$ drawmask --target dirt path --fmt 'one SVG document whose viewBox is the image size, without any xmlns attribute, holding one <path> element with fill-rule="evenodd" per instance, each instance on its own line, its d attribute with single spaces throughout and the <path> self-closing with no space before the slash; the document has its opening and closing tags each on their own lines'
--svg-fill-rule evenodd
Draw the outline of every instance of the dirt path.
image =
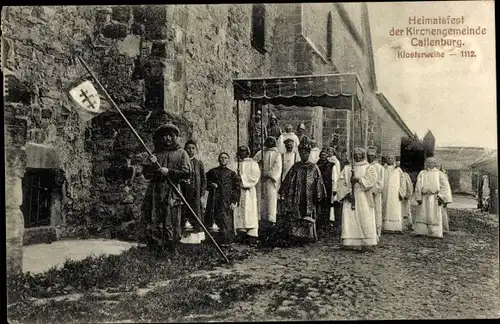
<svg viewBox="0 0 500 324">
<path fill-rule="evenodd" d="M 343 250 L 335 239 L 327 239 L 308 246 L 256 251 L 247 259 L 209 271 L 198 271 L 184 277 L 152 283 L 146 287 L 125 293 L 107 291 L 77 296 L 66 301 L 36 301 L 28 309 L 31 314 L 17 318 L 34 319 L 40 323 L 75 323 L 84 320 L 88 322 L 242 321 L 368 319 L 376 320 L 385 319 L 496 318 L 500 315 L 498 240 L 498 225 L 475 221 L 480 216 L 465 210 L 450 210 L 450 233 L 442 240 L 416 237 L 409 233 L 383 236 L 375 252 L 362 253 Z"/>
</svg>

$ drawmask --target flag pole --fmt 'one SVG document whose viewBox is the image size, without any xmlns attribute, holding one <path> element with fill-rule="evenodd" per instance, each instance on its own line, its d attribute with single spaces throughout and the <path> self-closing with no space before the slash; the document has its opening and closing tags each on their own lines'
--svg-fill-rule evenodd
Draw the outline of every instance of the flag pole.
<svg viewBox="0 0 500 324">
<path fill-rule="evenodd" d="M 132 131 L 135 136 L 140 142 L 150 157 L 154 155 L 149 149 L 145 143 L 116 104 L 104 87 L 99 81 L 83 59 L 79 55 L 77 57 L 87 71 L 94 80 L 105 95 L 112 105 L 118 112 L 123 119 Z M 179 189 L 173 183 L 168 176 L 166 178 L 168 183 L 174 190 L 181 200 L 187 207 L 190 212 L 195 218 L 204 231 L 209 237 L 219 252 L 227 263 L 230 263 L 229 259 L 221 249 L 197 215 L 186 200 Z M 156 165 L 160 168 L 162 167 L 157 160 Z"/>
<path fill-rule="evenodd" d="M 351 113 L 352 111 L 351 118 L 351 148 L 351 177 L 355 177 L 354 162 L 354 128 L 355 122 L 354 117 L 355 119 L 354 104 L 354 95 L 352 95 L 351 98 Z M 355 210 L 355 194 L 354 190 L 355 188 L 355 184 L 354 184 L 351 179 L 352 202 L 351 207 L 352 210 Z"/>
</svg>

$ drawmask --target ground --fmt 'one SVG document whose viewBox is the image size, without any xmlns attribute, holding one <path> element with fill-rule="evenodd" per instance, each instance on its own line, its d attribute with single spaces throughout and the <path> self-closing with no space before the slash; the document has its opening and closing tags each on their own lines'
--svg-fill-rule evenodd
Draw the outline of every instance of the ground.
<svg viewBox="0 0 500 324">
<path fill-rule="evenodd" d="M 9 318 L 11 323 L 71 323 L 84 321 L 99 322 L 216 321 L 242 321 L 312 319 L 418 319 L 445 318 L 497 318 L 500 314 L 498 242 L 498 216 L 487 216 L 471 209 L 449 209 L 451 231 L 443 240 L 417 237 L 409 233 L 382 236 L 380 246 L 373 252 L 363 253 L 341 250 L 338 241 L 331 237 L 306 247 L 255 249 L 240 247 L 227 253 L 234 262 L 230 265 L 222 265 L 212 247 L 207 246 L 190 254 L 167 258 L 151 259 L 143 249 L 134 248 L 123 255 L 65 264 L 63 270 L 55 270 L 34 279 L 22 279 L 10 285 L 18 285 L 23 280 L 26 289 L 9 295 Z M 58 288 L 48 289 L 55 286 L 54 282 L 58 282 Z M 491 221 L 477 221 L 489 217 Z"/>
</svg>

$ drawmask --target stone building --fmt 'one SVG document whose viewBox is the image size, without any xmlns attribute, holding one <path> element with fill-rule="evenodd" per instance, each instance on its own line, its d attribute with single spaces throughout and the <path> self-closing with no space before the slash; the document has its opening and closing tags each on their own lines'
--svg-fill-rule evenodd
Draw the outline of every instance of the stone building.
<svg viewBox="0 0 500 324">
<path fill-rule="evenodd" d="M 434 151 L 434 156 L 439 164 L 446 170 L 449 180 L 451 188 L 453 193 L 460 193 L 474 195 L 473 180 L 473 169 L 471 165 L 481 156 L 489 152 L 485 149 L 480 147 L 447 147 L 445 146 L 441 147 L 437 146 Z"/>
<path fill-rule="evenodd" d="M 4 98 L 5 114 L 7 252 L 9 271 L 19 269 L 24 232 L 52 229 L 61 224 L 81 224 L 89 228 L 115 228 L 138 217 L 146 183 L 140 173 L 146 154 L 116 112 L 111 109 L 86 123 L 79 120 L 67 95 L 68 89 L 87 75 L 74 55 L 81 55 L 106 87 L 150 148 L 152 131 L 163 122 L 174 121 L 182 130 L 182 142 L 192 138 L 198 142 L 200 156 L 207 169 L 216 166 L 217 153 L 223 150 L 231 154 L 236 152 L 236 114 L 232 80 L 238 77 L 256 77 L 339 73 L 356 73 L 364 90 L 363 117 L 363 138 L 359 127 L 354 128 L 358 145 L 377 145 L 382 153 L 399 152 L 399 137 L 412 135 L 393 107 L 377 90 L 367 4 L 307 4 L 292 3 L 288 4 L 253 4 L 118 6 L 60 6 L 2 7 L 2 61 L 6 90 Z M 348 131 L 353 119 L 349 111 L 312 107 L 297 109 L 267 106 L 280 118 L 280 124 L 304 122 L 322 147 L 333 143 L 347 148 L 350 138 Z M 246 126 L 254 107 L 248 101 L 240 106 L 240 139 L 244 143 L 248 138 Z M 354 117 L 354 125 L 361 124 L 358 112 Z"/>
</svg>

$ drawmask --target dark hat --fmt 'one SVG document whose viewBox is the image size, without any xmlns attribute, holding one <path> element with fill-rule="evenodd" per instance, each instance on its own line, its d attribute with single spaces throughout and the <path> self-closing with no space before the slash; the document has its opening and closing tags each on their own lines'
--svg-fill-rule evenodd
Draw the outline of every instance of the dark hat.
<svg viewBox="0 0 500 324">
<path fill-rule="evenodd" d="M 161 126 L 156 129 L 155 134 L 161 134 L 169 132 L 173 132 L 176 136 L 179 136 L 180 135 L 180 131 L 178 127 L 173 124 L 169 123 L 166 124 Z"/>
<path fill-rule="evenodd" d="M 289 138 L 285 140 L 284 141 L 285 144 L 290 142 L 294 143 L 295 141 L 293 139 Z"/>
</svg>

